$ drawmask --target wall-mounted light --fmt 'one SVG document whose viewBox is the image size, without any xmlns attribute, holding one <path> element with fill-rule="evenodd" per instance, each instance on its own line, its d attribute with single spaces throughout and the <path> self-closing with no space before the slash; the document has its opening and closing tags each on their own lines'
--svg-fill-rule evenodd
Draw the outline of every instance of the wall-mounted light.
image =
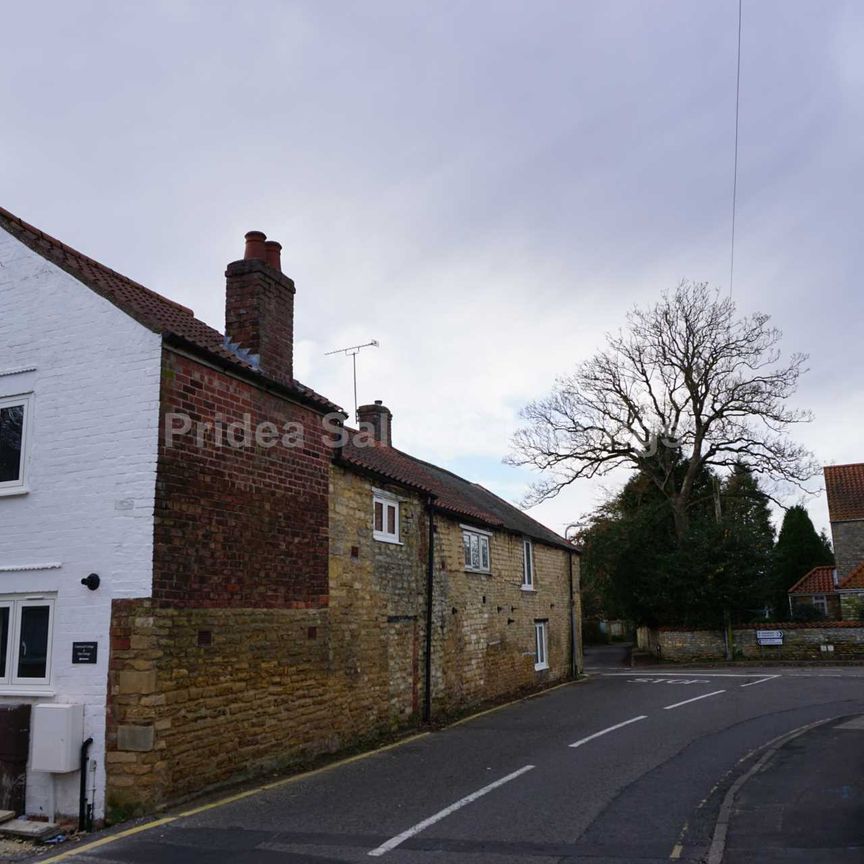
<svg viewBox="0 0 864 864">
<path fill-rule="evenodd" d="M 94 591 L 99 587 L 101 581 L 99 575 L 95 573 L 91 573 L 86 577 L 81 579 L 81 584 L 87 587 L 89 590 Z"/>
</svg>

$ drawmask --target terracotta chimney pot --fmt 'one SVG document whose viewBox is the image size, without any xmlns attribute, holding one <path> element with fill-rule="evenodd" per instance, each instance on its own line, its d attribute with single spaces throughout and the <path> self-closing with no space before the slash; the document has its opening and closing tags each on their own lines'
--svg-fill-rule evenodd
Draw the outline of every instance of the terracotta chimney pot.
<svg viewBox="0 0 864 864">
<path fill-rule="evenodd" d="M 265 259 L 267 264 L 277 271 L 281 272 L 281 252 L 282 246 L 278 241 L 268 240 L 264 243 L 265 249 Z"/>
<path fill-rule="evenodd" d="M 254 259 L 261 260 L 267 260 L 266 242 L 266 235 L 260 231 L 250 231 L 245 234 L 245 247 L 244 260 Z"/>
</svg>

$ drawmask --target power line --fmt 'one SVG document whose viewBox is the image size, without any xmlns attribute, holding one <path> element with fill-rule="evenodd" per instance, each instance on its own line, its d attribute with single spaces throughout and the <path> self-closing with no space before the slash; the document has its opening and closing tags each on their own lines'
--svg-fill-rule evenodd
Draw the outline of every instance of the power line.
<svg viewBox="0 0 864 864">
<path fill-rule="evenodd" d="M 730 269 L 729 295 L 731 299 L 732 295 L 734 272 L 735 232 L 737 197 L 738 153 L 739 131 L 740 97 L 741 51 L 742 13 L 743 0 L 739 0 L 738 7 L 737 71 L 736 78 L 735 126 L 734 147 L 733 179 L 732 202 L 731 231 Z"/>
</svg>

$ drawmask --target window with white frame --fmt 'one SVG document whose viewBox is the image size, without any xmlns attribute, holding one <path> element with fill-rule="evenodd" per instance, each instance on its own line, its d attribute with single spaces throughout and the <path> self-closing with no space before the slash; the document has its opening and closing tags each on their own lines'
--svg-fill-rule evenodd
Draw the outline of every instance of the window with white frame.
<svg viewBox="0 0 864 864">
<path fill-rule="evenodd" d="M 489 573 L 491 568 L 490 545 L 490 534 L 479 529 L 462 526 L 463 534 L 463 545 L 465 569 L 474 572 Z"/>
<path fill-rule="evenodd" d="M 522 590 L 534 590 L 534 568 L 533 545 L 529 538 L 523 538 L 523 577 Z"/>
<path fill-rule="evenodd" d="M 827 599 L 825 595 L 814 595 L 812 599 L 813 606 L 820 611 L 823 615 L 827 615 Z"/>
<path fill-rule="evenodd" d="M 50 663 L 54 608 L 54 597 L 38 595 L 0 595 L 0 693 L 3 688 L 44 687 L 50 683 Z"/>
<path fill-rule="evenodd" d="M 534 622 L 535 638 L 535 663 L 534 667 L 536 671 L 547 669 L 549 668 L 548 659 L 548 620 L 537 620 Z"/>
<path fill-rule="evenodd" d="M 30 409 L 31 395 L 0 398 L 0 494 L 26 490 L 27 449 L 30 421 Z"/>
<path fill-rule="evenodd" d="M 382 491 L 375 491 L 373 495 L 373 535 L 376 540 L 393 543 L 400 543 L 399 518 L 399 499 L 390 494 Z"/>
</svg>

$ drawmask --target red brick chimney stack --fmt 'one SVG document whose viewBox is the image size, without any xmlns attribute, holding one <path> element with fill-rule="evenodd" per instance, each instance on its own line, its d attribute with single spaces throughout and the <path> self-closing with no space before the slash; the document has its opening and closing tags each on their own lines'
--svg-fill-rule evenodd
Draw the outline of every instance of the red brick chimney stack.
<svg viewBox="0 0 864 864">
<path fill-rule="evenodd" d="M 281 272 L 281 243 L 267 239 L 262 231 L 250 231 L 245 236 L 245 249 L 243 259 L 229 263 L 226 270 L 226 313 L 225 332 L 229 341 L 257 357 L 261 370 L 275 379 L 287 382 L 293 381 L 293 323 L 295 287 L 293 281 Z"/>
<path fill-rule="evenodd" d="M 363 405 L 358 408 L 358 422 L 363 423 L 368 423 L 372 425 L 375 440 L 387 446 L 392 446 L 392 413 L 387 407 L 383 405 L 381 400 L 377 400 L 372 404 Z"/>
</svg>

